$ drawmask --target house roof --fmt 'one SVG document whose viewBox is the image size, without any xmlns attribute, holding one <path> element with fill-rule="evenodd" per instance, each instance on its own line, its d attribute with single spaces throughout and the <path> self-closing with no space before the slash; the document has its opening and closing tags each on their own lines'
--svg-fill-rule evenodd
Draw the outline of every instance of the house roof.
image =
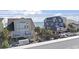
<svg viewBox="0 0 79 59">
<path fill-rule="evenodd" d="M 54 18 L 59 17 L 66 18 L 62 16 L 51 16 L 53 17 L 48 17 L 44 19 L 46 20 Z"/>
<path fill-rule="evenodd" d="M 24 19 L 31 20 L 31 18 L 7 18 L 10 20 L 15 20 Z"/>
</svg>

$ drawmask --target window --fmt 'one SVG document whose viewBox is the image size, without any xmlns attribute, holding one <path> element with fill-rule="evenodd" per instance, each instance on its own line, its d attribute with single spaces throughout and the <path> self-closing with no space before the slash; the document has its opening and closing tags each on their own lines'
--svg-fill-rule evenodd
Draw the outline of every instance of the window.
<svg viewBox="0 0 79 59">
<path fill-rule="evenodd" d="M 62 22 L 64 20 L 60 19 L 59 18 L 59 22 Z"/>
<path fill-rule="evenodd" d="M 53 22 L 56 22 L 56 18 L 53 18 Z"/>
<path fill-rule="evenodd" d="M 57 28 L 57 31 L 61 29 L 59 28 Z"/>
<path fill-rule="evenodd" d="M 64 24 L 62 23 L 58 24 L 62 27 Z"/>
<path fill-rule="evenodd" d="M 30 28 L 28 26 L 27 24 L 27 28 Z"/>
<path fill-rule="evenodd" d="M 60 26 L 56 25 L 56 29 L 57 28 Z"/>
<path fill-rule="evenodd" d="M 46 23 L 47 26 L 50 24 Z"/>
<path fill-rule="evenodd" d="M 8 30 L 13 31 L 14 31 L 14 22 L 11 23 L 7 26 Z"/>
<path fill-rule="evenodd" d="M 29 28 L 28 23 L 26 24 L 27 28 Z"/>
<path fill-rule="evenodd" d="M 23 27 L 26 28 L 26 26 Z"/>
</svg>

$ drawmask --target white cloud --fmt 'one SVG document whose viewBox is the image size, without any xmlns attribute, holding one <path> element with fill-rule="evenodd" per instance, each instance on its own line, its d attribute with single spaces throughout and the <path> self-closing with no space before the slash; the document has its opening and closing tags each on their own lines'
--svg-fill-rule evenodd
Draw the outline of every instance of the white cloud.
<svg viewBox="0 0 79 59">
<path fill-rule="evenodd" d="M 29 14 L 42 14 L 42 11 L 38 10 L 30 10 L 28 11 L 29 10 L 25 11 L 24 12 L 23 11 L 24 15 Z"/>
</svg>

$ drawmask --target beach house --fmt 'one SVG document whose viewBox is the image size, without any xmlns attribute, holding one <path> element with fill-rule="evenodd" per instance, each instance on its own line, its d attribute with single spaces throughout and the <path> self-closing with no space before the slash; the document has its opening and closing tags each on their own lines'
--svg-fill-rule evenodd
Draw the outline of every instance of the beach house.
<svg viewBox="0 0 79 59">
<path fill-rule="evenodd" d="M 58 16 L 55 16 L 51 17 L 45 18 L 44 23 L 44 27 L 47 29 L 51 29 L 55 31 L 59 31 L 57 32 L 62 31 L 66 31 L 66 25 L 65 27 L 66 18 L 64 17 Z"/>
<path fill-rule="evenodd" d="M 33 22 L 31 18 L 8 18 L 8 24 L 7 25 L 9 26 L 7 26 L 10 31 L 11 31 L 10 36 L 11 34 L 11 38 L 16 38 L 21 37 L 28 38 L 26 37 L 32 38 L 34 35 L 34 29 L 35 27 Z"/>
</svg>

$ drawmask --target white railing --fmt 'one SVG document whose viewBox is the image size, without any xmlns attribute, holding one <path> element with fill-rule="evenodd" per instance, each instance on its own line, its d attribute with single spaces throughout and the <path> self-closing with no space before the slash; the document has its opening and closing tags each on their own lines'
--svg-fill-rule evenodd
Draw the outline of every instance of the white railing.
<svg viewBox="0 0 79 59">
<path fill-rule="evenodd" d="M 38 43 L 35 43 L 27 45 L 15 47 L 9 48 L 10 49 L 60 49 L 73 48 L 79 48 L 79 36 L 75 36 L 71 37 L 65 38 L 60 39 L 47 41 Z"/>
</svg>

